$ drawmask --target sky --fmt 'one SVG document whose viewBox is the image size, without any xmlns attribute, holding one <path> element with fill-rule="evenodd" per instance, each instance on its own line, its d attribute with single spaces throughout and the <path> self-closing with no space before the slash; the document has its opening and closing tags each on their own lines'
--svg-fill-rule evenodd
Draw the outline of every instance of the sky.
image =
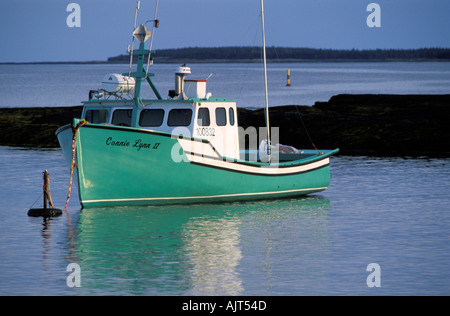
<svg viewBox="0 0 450 316">
<path fill-rule="evenodd" d="M 265 0 L 266 46 L 274 46 L 343 49 L 411 49 L 429 47 L 450 48 L 450 0 Z M 0 8 L 0 62 L 104 61 L 109 57 L 124 54 L 131 43 L 136 4 L 135 0 L 2 0 Z M 248 46 L 261 46 L 260 0 L 159 0 L 157 16 L 161 24 L 154 34 L 153 49 L 193 47 Z M 156 0 L 142 0 L 136 23 L 140 24 L 154 18 Z M 79 18 L 71 21 L 80 21 L 80 26 L 69 27 L 66 19 L 77 11 Z M 376 14 L 372 21 L 378 20 L 380 27 L 369 27 L 367 20 L 370 14 Z M 79 4 L 79 10 L 66 10 L 70 3 Z M 370 3 L 377 3 L 379 10 L 366 10 Z"/>
</svg>

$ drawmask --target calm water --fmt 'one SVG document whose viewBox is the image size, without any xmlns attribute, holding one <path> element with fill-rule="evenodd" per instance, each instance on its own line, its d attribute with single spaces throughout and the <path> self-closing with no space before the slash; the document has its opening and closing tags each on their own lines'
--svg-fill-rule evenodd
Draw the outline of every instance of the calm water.
<svg viewBox="0 0 450 316">
<path fill-rule="evenodd" d="M 450 62 L 399 63 L 281 63 L 268 65 L 269 89 L 269 102 L 271 106 L 292 104 L 301 105 L 312 105 L 317 101 L 327 101 L 334 95 L 345 93 L 359 94 L 363 93 L 424 94 L 450 94 Z M 0 65 L 0 107 L 47 106 L 66 106 L 79 105 L 81 101 L 87 100 L 89 90 L 100 88 L 103 76 L 108 73 L 123 73 L 129 71 L 129 65 L 121 64 L 119 65 Z M 260 64 L 190 64 L 192 73 L 188 78 L 195 79 L 205 79 L 213 72 L 213 77 L 208 80 L 207 91 L 212 92 L 213 97 L 224 98 L 237 101 L 239 107 L 260 107 L 264 105 L 263 78 Z M 169 89 L 174 89 L 174 71 L 178 64 L 156 64 L 149 69 L 156 74 L 154 81 L 162 96 L 166 97 Z M 155 97 L 146 83 L 143 87 L 143 96 L 149 98 Z M 291 87 L 286 87 L 286 70 L 291 69 Z"/>
<path fill-rule="evenodd" d="M 27 216 L 27 211 L 37 199 L 35 207 L 41 207 L 42 171 L 49 169 L 52 196 L 57 208 L 64 208 L 69 178 L 69 173 L 60 150 L 40 150 L 0 147 L 0 295 L 99 295 L 114 294 L 137 295 L 450 295 L 450 159 L 349 157 L 343 156 L 331 157 L 332 175 L 330 188 L 322 193 L 305 198 L 244 203 L 159 207 L 80 209 L 75 187 L 69 204 L 69 214 L 47 221 Z M 269 64 L 270 104 L 313 104 L 340 93 L 450 93 L 450 63 L 305 63 L 305 64 Z M 99 88 L 104 73 L 129 71 L 126 65 L 0 65 L 0 107 L 77 105 L 87 97 L 89 89 Z M 263 102 L 261 72 L 259 64 L 193 64 L 191 78 L 205 78 L 214 71 L 207 88 L 216 96 L 237 100 L 240 106 L 261 106 Z M 155 83 L 163 95 L 173 86 L 173 71 L 176 65 L 154 65 Z M 373 262 L 380 266 L 381 287 L 368 288 L 366 267 Z M 68 287 L 66 268 L 71 263 L 79 264 L 81 271 L 81 287 Z M 291 87 L 285 87 L 287 68 L 291 69 Z"/>
<path fill-rule="evenodd" d="M 63 216 L 44 222 L 42 218 L 30 218 L 26 213 L 41 192 L 42 170 L 49 169 L 52 197 L 57 207 L 64 208 L 69 176 L 60 150 L 39 151 L 0 147 L 0 173 L 3 179 L 0 183 L 0 295 L 273 295 L 450 295 L 450 214 L 448 193 L 450 189 L 450 159 L 406 158 L 384 158 L 337 156 L 332 158 L 332 180 L 329 190 L 304 198 L 242 203 L 157 207 L 127 207 L 80 210 L 75 188 L 69 207 L 70 217 Z M 380 264 L 381 287 L 368 288 L 366 281 L 369 273 L 365 270 L 370 263 Z M 81 287 L 68 287 L 66 267 L 71 263 L 79 264 L 81 271 Z M 42 203 L 39 197 L 36 207 Z"/>
</svg>

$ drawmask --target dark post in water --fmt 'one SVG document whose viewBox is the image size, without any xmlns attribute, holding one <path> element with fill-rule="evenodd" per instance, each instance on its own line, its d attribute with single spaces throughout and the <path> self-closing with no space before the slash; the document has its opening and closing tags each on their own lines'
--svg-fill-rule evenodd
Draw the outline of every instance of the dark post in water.
<svg viewBox="0 0 450 316">
<path fill-rule="evenodd" d="M 47 209 L 47 205 L 51 199 L 49 191 L 49 174 L 47 170 L 46 169 L 43 173 L 43 182 L 44 180 L 43 189 L 43 208 L 34 208 L 36 209 L 31 208 L 28 212 L 28 216 L 37 217 L 43 216 L 44 217 L 51 217 L 58 216 L 62 214 L 62 211 L 53 207 L 53 203 L 50 203 L 50 207 L 48 208 Z"/>
</svg>

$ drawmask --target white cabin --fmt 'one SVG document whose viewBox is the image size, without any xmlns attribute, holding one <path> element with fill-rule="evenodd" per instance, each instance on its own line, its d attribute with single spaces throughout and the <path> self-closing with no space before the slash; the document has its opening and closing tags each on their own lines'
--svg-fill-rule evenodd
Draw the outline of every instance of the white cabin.
<svg viewBox="0 0 450 316">
<path fill-rule="evenodd" d="M 176 90 L 169 91 L 170 97 L 166 100 L 140 100 L 138 118 L 136 124 L 136 128 L 163 132 L 208 140 L 220 155 L 229 158 L 240 159 L 237 112 L 236 102 L 212 98 L 210 93 L 206 94 L 206 80 L 183 80 L 186 73 L 185 68 L 182 76 L 180 76 L 180 68 L 176 72 Z M 92 93 L 92 99 L 84 103 L 82 118 L 91 123 L 98 124 L 107 124 L 121 126 L 132 126 L 134 100 L 112 100 L 101 98 L 94 98 Z"/>
</svg>

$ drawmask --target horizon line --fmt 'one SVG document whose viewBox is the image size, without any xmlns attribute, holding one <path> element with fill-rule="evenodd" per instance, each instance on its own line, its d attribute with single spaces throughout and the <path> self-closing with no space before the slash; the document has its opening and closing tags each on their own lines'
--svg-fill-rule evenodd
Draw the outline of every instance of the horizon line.
<svg viewBox="0 0 450 316">
<path fill-rule="evenodd" d="M 362 62 L 366 61 L 370 62 L 409 61 L 450 61 L 450 58 L 393 58 L 389 59 L 371 58 L 320 58 L 316 59 L 308 58 L 272 58 L 268 57 L 268 61 L 272 62 L 277 60 L 281 61 L 296 62 L 350 62 L 358 61 Z M 269 46 L 268 49 L 293 49 L 319 51 L 354 52 L 354 51 L 363 52 L 390 51 L 405 51 L 438 50 L 450 51 L 450 48 L 444 47 L 431 47 L 409 48 L 381 48 L 365 49 L 355 48 L 349 49 L 327 48 L 296 47 L 280 46 Z M 4 62 L 0 61 L 0 65 L 13 64 L 106 64 L 123 63 L 121 62 L 108 61 L 111 58 L 116 58 L 122 56 L 126 56 L 126 53 L 114 56 L 110 56 L 103 60 L 60 61 L 8 61 Z M 211 46 L 207 47 L 197 46 L 188 46 L 190 47 L 170 48 L 163 48 L 152 50 L 155 52 L 159 51 L 176 50 L 207 49 L 252 48 L 262 48 L 259 46 Z M 224 59 L 218 58 L 205 58 L 197 59 L 190 57 L 185 58 L 189 62 L 209 62 L 213 61 L 230 62 L 252 62 L 255 58 L 240 58 L 232 59 L 228 58 Z M 173 60 L 173 64 L 180 61 L 176 58 L 161 57 L 161 59 L 166 59 Z M 172 63 L 169 60 L 163 63 Z"/>
</svg>

